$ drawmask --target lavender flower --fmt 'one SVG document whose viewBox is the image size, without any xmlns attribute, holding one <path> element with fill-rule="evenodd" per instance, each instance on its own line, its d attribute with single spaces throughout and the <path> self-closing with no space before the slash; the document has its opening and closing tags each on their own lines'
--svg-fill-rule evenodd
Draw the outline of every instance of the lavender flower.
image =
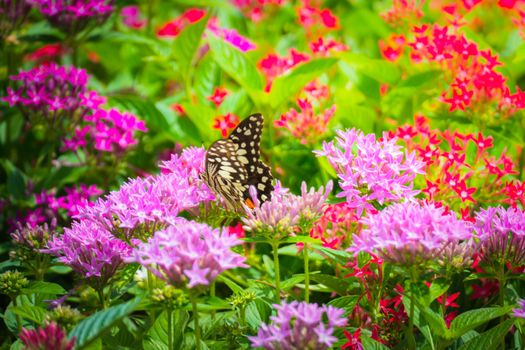
<svg viewBox="0 0 525 350">
<path fill-rule="evenodd" d="M 513 312 L 513 316 L 518 318 L 522 318 L 525 319 L 525 299 L 523 299 L 518 301 L 518 308 L 514 309 Z"/>
<path fill-rule="evenodd" d="M 268 234 L 268 233 L 277 238 L 283 238 L 294 232 L 295 227 L 300 226 L 306 226 L 322 214 L 323 210 L 324 204 L 332 188 L 332 182 L 327 183 L 326 190 L 322 187 L 316 191 L 312 187 L 308 192 L 306 183 L 303 182 L 301 188 L 301 196 L 297 196 L 290 193 L 288 189 L 284 189 L 277 183 L 271 199 L 261 204 L 258 200 L 255 188 L 250 187 L 250 194 L 255 205 L 255 208 L 246 208 L 246 217 L 242 219 L 247 230 L 256 231 Z"/>
<path fill-rule="evenodd" d="M 75 221 L 70 228 L 65 228 L 63 235 L 54 237 L 48 244 L 48 248 L 41 251 L 57 256 L 59 261 L 69 266 L 76 272 L 84 276 L 93 287 L 99 288 L 104 286 L 107 282 L 123 264 L 125 259 L 131 252 L 131 247 L 124 242 L 114 237 L 110 232 L 93 221 L 89 220 Z"/>
<path fill-rule="evenodd" d="M 231 251 L 231 247 L 235 246 L 241 243 L 236 237 L 220 233 L 218 229 L 213 229 L 204 224 L 188 221 L 180 217 L 174 225 L 168 226 L 165 230 L 157 231 L 147 243 L 143 243 L 136 247 L 128 261 L 137 262 L 141 264 L 151 271 L 158 277 L 177 287 L 185 287 L 192 288 L 209 285 L 219 274 L 226 270 L 244 266 L 244 257 Z"/>
<path fill-rule="evenodd" d="M 102 24 L 111 14 L 113 10 L 113 0 L 27 0 L 32 4 L 46 17 L 51 24 L 69 34 L 75 34 L 85 29 L 89 26 L 94 26 Z"/>
<path fill-rule="evenodd" d="M 0 40 L 4 40 L 11 32 L 19 27 L 24 21 L 31 7 L 26 0 L 0 0 Z"/>
<path fill-rule="evenodd" d="M 475 229 L 480 243 L 482 260 L 489 264 L 497 263 L 502 264 L 509 263 L 513 266 L 520 266 L 525 264 L 525 211 L 515 208 L 490 207 L 487 209 L 482 209 L 476 216 Z"/>
<path fill-rule="evenodd" d="M 330 348 L 338 339 L 333 335 L 334 327 L 341 327 L 345 326 L 347 322 L 345 316 L 343 318 L 344 310 L 324 305 L 321 307 L 315 304 L 294 301 L 290 303 L 283 302 L 281 305 L 275 304 L 274 306 L 277 311 L 277 315 L 271 317 L 272 323 L 268 325 L 263 323 L 258 332 L 257 336 L 248 337 L 253 347 L 262 347 L 268 350 L 294 349 L 315 350 L 321 350 Z"/>
<path fill-rule="evenodd" d="M 355 252 L 364 251 L 377 254 L 386 261 L 403 265 L 419 263 L 440 257 L 449 246 L 472 237 L 472 228 L 470 223 L 458 219 L 454 213 L 445 213 L 444 208 L 438 208 L 433 204 L 421 204 L 410 202 L 392 204 L 376 214 L 368 214 L 361 222 L 367 227 L 358 235 L 354 235 L 353 245 L 348 250 Z"/>
<path fill-rule="evenodd" d="M 55 323 L 53 322 L 45 326 L 35 329 L 23 329 L 20 333 L 20 338 L 25 345 L 24 350 L 73 350 L 76 338 L 68 340 L 64 331 Z"/>
<path fill-rule="evenodd" d="M 189 148 L 184 150 L 180 156 L 173 155 L 171 160 L 162 163 L 163 173 L 147 178 L 139 178 L 133 179 L 122 185 L 120 189 L 111 193 L 103 199 L 99 199 L 94 205 L 88 207 L 80 208 L 77 218 L 96 221 L 114 235 L 127 241 L 133 238 L 143 239 L 155 229 L 160 229 L 177 221 L 178 215 L 181 211 L 192 209 L 202 202 L 214 200 L 213 194 L 199 178 L 206 151 L 202 148 Z"/>
<path fill-rule="evenodd" d="M 423 163 L 415 158 L 415 153 L 410 153 L 403 154 L 401 147 L 396 144 L 396 138 L 389 139 L 387 133 L 383 134 L 383 139 L 377 140 L 374 134 L 365 135 L 360 131 L 353 129 L 337 132 L 338 137 L 333 142 L 323 143 L 323 150 L 314 152 L 319 156 L 326 156 L 339 175 L 341 190 L 340 197 L 346 197 L 347 202 L 356 209 L 359 217 L 363 209 L 374 209 L 370 202 L 376 202 L 381 205 L 413 198 L 419 191 L 413 189 L 412 182 L 417 174 L 423 174 Z"/>
</svg>

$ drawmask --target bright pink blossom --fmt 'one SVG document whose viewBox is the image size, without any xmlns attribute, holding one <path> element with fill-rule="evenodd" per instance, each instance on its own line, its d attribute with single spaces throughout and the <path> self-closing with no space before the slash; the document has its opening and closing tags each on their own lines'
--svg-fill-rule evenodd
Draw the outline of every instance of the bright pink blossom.
<svg viewBox="0 0 525 350">
<path fill-rule="evenodd" d="M 64 330 L 56 323 L 53 322 L 42 327 L 35 329 L 28 329 L 26 328 L 22 329 L 19 335 L 21 340 L 24 345 L 23 350 L 73 350 L 75 344 L 76 338 L 69 340 Z"/>
</svg>

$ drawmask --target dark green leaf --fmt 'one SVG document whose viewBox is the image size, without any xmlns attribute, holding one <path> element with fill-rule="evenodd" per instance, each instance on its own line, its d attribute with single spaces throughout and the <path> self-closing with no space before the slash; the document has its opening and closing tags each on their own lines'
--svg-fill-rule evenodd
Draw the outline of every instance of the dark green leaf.
<svg viewBox="0 0 525 350">
<path fill-rule="evenodd" d="M 144 350 L 170 350 L 168 347 L 168 314 L 165 310 L 155 321 L 154 325 L 152 327 L 148 332 L 143 342 Z M 187 311 L 179 310 L 173 310 L 172 315 L 173 343 L 175 347 L 174 349 L 183 349 L 184 345 L 183 341 L 184 337 L 184 333 L 189 319 L 189 315 Z"/>
<path fill-rule="evenodd" d="M 334 299 L 333 299 L 327 304 L 336 307 L 341 308 L 345 310 L 347 314 L 353 311 L 354 308 L 358 301 L 359 297 L 355 295 L 351 295 L 353 296 L 344 296 Z"/>
<path fill-rule="evenodd" d="M 299 283 L 303 281 L 305 277 L 304 274 L 297 274 L 299 275 L 295 275 L 290 278 L 286 280 L 281 282 L 281 289 L 286 291 L 292 288 L 298 284 Z"/>
<path fill-rule="evenodd" d="M 49 282 L 38 281 L 36 282 L 32 282 L 28 287 L 23 289 L 23 293 L 28 294 L 36 293 L 37 294 L 60 295 L 66 294 L 67 292 L 63 287 L 58 284 Z"/>
<path fill-rule="evenodd" d="M 76 337 L 76 345 L 78 349 L 82 349 L 91 342 L 98 338 L 101 334 L 109 329 L 123 318 L 133 312 L 140 302 L 140 299 L 137 298 L 125 303 L 114 306 L 104 310 L 99 311 L 87 318 L 81 321 L 69 334 L 69 338 Z"/>
<path fill-rule="evenodd" d="M 13 307 L 9 310 L 27 320 L 34 322 L 38 325 L 42 324 L 45 318 L 46 311 L 44 308 L 33 305 L 25 305 Z"/>
<path fill-rule="evenodd" d="M 465 333 L 470 330 L 474 329 L 483 324 L 493 319 L 504 315 L 508 313 L 513 308 L 509 306 L 510 307 L 494 307 L 484 308 L 472 310 L 467 311 L 457 316 L 452 322 L 450 328 L 451 333 L 454 338 L 458 338 Z"/>
<path fill-rule="evenodd" d="M 246 320 L 252 329 L 258 329 L 262 322 L 268 322 L 270 316 L 273 309 L 265 302 L 262 299 L 258 298 L 255 301 L 249 304 L 246 309 Z"/>
<path fill-rule="evenodd" d="M 21 199 L 25 197 L 25 193 L 26 187 L 25 177 L 21 171 L 10 161 L 6 159 L 2 159 L 1 163 L 7 176 L 6 184 L 8 193 L 11 196 L 16 199 Z"/>
<path fill-rule="evenodd" d="M 321 274 L 311 274 L 311 280 L 324 285 L 333 291 L 343 296 L 346 292 L 349 284 L 347 280 L 333 276 L 329 275 Z"/>
<path fill-rule="evenodd" d="M 473 338 L 461 346 L 458 350 L 476 350 L 480 349 L 487 350 L 497 349 L 501 342 L 512 326 L 514 322 L 514 319 L 508 319 L 500 324 L 483 333 L 478 336 Z"/>
</svg>

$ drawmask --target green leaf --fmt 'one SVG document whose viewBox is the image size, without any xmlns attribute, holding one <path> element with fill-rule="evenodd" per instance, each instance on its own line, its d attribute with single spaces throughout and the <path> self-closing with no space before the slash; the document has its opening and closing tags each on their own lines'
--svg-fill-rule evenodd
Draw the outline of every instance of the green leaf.
<svg viewBox="0 0 525 350">
<path fill-rule="evenodd" d="M 292 288 L 302 281 L 304 281 L 305 277 L 304 274 L 297 274 L 286 280 L 281 282 L 281 289 L 284 290 L 288 290 Z"/>
<path fill-rule="evenodd" d="M 483 333 L 478 336 L 473 338 L 461 346 L 458 350 L 476 350 L 480 349 L 487 350 L 497 349 L 501 342 L 512 326 L 515 320 L 512 319 L 508 319 L 500 324 Z"/>
<path fill-rule="evenodd" d="M 244 291 L 244 289 L 232 280 L 227 277 L 223 275 L 219 275 L 217 279 L 217 281 L 225 283 L 234 293 L 240 293 Z"/>
<path fill-rule="evenodd" d="M 138 297 L 125 303 L 121 304 L 99 311 L 87 318 L 83 320 L 70 332 L 69 337 L 70 339 L 76 336 L 76 348 L 81 349 L 85 347 L 90 343 L 96 339 L 103 333 L 109 329 L 123 318 L 133 312 L 139 304 L 141 300 Z"/>
<path fill-rule="evenodd" d="M 346 312 L 346 314 L 352 312 L 359 299 L 359 297 L 355 295 L 351 295 L 353 296 L 344 296 L 334 299 L 332 299 L 329 303 L 328 301 L 328 305 L 332 305 L 332 306 L 344 309 Z"/>
<path fill-rule="evenodd" d="M 467 311 L 457 316 L 452 322 L 450 328 L 451 333 L 454 338 L 458 338 L 459 337 L 470 330 L 474 329 L 483 324 L 493 319 L 504 315 L 508 313 L 513 308 L 509 306 L 510 307 L 494 307 L 484 308 L 472 310 Z"/>
<path fill-rule="evenodd" d="M 168 314 L 165 310 L 155 321 L 152 327 L 145 336 L 143 343 L 144 350 L 172 350 L 168 348 Z M 172 313 L 172 329 L 174 330 L 173 337 L 174 350 L 180 349 L 184 349 L 184 334 L 189 318 L 188 312 L 181 310 L 174 310 Z"/>
<path fill-rule="evenodd" d="M 261 298 L 257 298 L 254 302 L 249 303 L 246 309 L 246 320 L 252 329 L 258 329 L 261 323 L 268 322 L 270 316 L 272 312 L 272 309 L 270 305 L 262 300 Z"/>
<path fill-rule="evenodd" d="M 449 330 L 446 325 L 444 320 L 440 314 L 436 312 L 431 309 L 420 304 L 416 301 L 414 307 L 415 313 L 419 312 L 424 318 L 433 333 L 443 338 L 449 338 L 450 334 Z M 409 298 L 403 298 L 403 304 L 406 310 L 410 310 L 411 302 Z M 424 323 L 420 321 L 419 323 L 424 327 Z"/>
<path fill-rule="evenodd" d="M 26 183 L 25 177 L 23 173 L 10 161 L 6 159 L 2 159 L 1 163 L 7 176 L 6 183 L 7 191 L 9 195 L 16 199 L 22 199 L 25 197 Z"/>
<path fill-rule="evenodd" d="M 213 60 L 212 56 L 208 54 L 200 61 L 195 69 L 193 87 L 196 94 L 201 104 L 206 104 L 210 102 L 206 98 L 213 94 L 214 90 L 220 83 L 220 68 L 217 63 Z"/>
<path fill-rule="evenodd" d="M 33 321 L 38 325 L 42 324 L 45 318 L 46 310 L 41 307 L 33 305 L 25 305 L 13 307 L 9 310 L 27 320 Z"/>
<path fill-rule="evenodd" d="M 241 86 L 248 92 L 253 99 L 259 97 L 264 86 L 262 77 L 258 71 L 254 63 L 249 60 L 244 54 L 229 44 L 211 34 L 209 34 L 208 39 L 213 57 L 217 64 Z"/>
<path fill-rule="evenodd" d="M 173 42 L 173 50 L 174 56 L 178 62 L 181 72 L 184 77 L 188 78 L 189 71 L 198 48 L 208 21 L 209 16 L 193 24 L 186 26 L 184 30 L 179 34 Z"/>
<path fill-rule="evenodd" d="M 273 81 L 269 99 L 272 107 L 276 108 L 297 94 L 305 85 L 330 68 L 337 62 L 337 58 L 319 58 L 298 65 Z"/>
<path fill-rule="evenodd" d="M 329 275 L 321 274 L 311 274 L 310 279 L 318 283 L 322 284 L 339 294 L 344 295 L 347 291 L 349 284 L 347 280 Z"/>
<path fill-rule="evenodd" d="M 68 293 L 63 287 L 58 284 L 49 282 L 37 281 L 38 282 L 33 282 L 27 287 L 22 290 L 24 294 L 30 294 L 34 293 L 39 294 L 58 295 L 62 295 Z"/>
<path fill-rule="evenodd" d="M 117 108 L 120 110 L 124 110 L 133 112 L 139 118 L 145 121 L 148 128 L 163 131 L 170 130 L 170 125 L 167 119 L 152 101 L 142 98 L 144 97 L 128 94 L 115 94 L 110 96 L 109 100 L 110 104 L 116 104 L 124 108 Z"/>
<path fill-rule="evenodd" d="M 361 342 L 364 350 L 388 350 L 389 348 L 383 344 L 373 339 L 368 336 L 362 335 L 361 338 Z"/>
<path fill-rule="evenodd" d="M 187 114 L 189 118 L 192 122 L 198 129 L 203 141 L 210 141 L 216 138 L 213 135 L 213 128 L 212 130 L 213 119 L 216 115 L 215 116 L 215 111 L 211 108 L 201 104 L 192 104 L 187 102 L 181 104 Z"/>
<path fill-rule="evenodd" d="M 320 245 L 314 245 L 314 250 L 320 254 L 327 257 L 329 259 L 333 260 L 338 263 L 344 265 L 348 263 L 348 262 L 352 257 L 352 255 L 348 252 L 324 247 Z"/>
<path fill-rule="evenodd" d="M 433 281 L 429 288 L 423 287 L 426 288 L 422 291 L 424 292 L 423 297 L 419 300 L 423 305 L 428 307 L 435 299 L 442 295 L 447 291 L 450 286 L 450 282 L 443 278 L 438 278 Z"/>
<path fill-rule="evenodd" d="M 401 74 L 397 66 L 387 61 L 379 59 L 372 59 L 363 54 L 347 53 L 341 56 L 345 61 L 357 69 L 360 73 L 368 76 L 380 82 L 392 84 L 396 83 L 401 78 Z"/>
<path fill-rule="evenodd" d="M 409 76 L 408 78 L 400 82 L 399 87 L 420 87 L 428 84 L 437 80 L 442 74 L 442 70 L 429 70 Z"/>
</svg>

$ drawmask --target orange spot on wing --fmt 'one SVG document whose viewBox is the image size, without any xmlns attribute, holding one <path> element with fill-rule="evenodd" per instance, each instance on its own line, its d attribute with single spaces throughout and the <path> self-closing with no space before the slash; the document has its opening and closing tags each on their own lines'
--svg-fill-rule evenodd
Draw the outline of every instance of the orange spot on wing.
<svg viewBox="0 0 525 350">
<path fill-rule="evenodd" d="M 252 200 L 248 198 L 248 199 L 245 200 L 245 204 L 251 209 L 254 209 L 255 207 L 255 205 Z"/>
</svg>

